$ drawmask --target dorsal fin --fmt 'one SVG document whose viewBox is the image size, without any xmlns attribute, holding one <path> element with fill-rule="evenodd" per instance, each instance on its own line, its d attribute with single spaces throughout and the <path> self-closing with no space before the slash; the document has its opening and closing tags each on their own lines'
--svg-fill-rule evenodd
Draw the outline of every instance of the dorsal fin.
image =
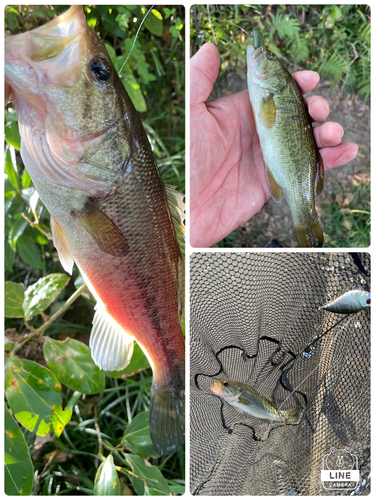
<svg viewBox="0 0 375 500">
<path fill-rule="evenodd" d="M 185 205 L 183 201 L 185 196 L 182 192 L 176 191 L 176 186 L 166 185 L 165 186 L 166 190 L 167 200 L 170 211 L 171 216 L 177 239 L 181 252 L 184 253 L 185 239 L 185 227 L 184 223 L 185 217 Z"/>
<path fill-rule="evenodd" d="M 74 260 L 69 248 L 69 246 L 65 235 L 60 226 L 52 215 L 50 217 L 51 225 L 51 229 L 53 240 L 54 245 L 57 250 L 60 261 L 65 271 L 71 275 L 73 270 Z"/>
</svg>

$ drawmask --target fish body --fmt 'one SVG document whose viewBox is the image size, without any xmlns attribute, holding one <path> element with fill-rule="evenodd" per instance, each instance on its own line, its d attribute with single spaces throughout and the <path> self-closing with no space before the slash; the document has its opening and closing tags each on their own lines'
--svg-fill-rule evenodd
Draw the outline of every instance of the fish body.
<svg viewBox="0 0 375 500">
<path fill-rule="evenodd" d="M 277 203 L 283 192 L 292 214 L 295 232 L 300 247 L 321 247 L 323 243 L 323 235 L 319 219 L 315 209 L 315 196 L 322 191 L 324 178 L 324 166 L 314 140 L 311 119 L 298 86 L 288 71 L 273 53 L 264 46 L 262 38 L 255 29 L 252 42 L 247 47 L 248 84 L 249 94 L 264 160 L 266 180 L 272 197 Z"/>
<path fill-rule="evenodd" d="M 259 393 L 251 386 L 240 382 L 216 380 L 210 388 L 215 394 L 221 397 L 231 405 L 240 410 L 261 420 L 272 421 L 293 422 L 297 420 L 299 412 L 298 408 L 286 410 L 277 410 L 273 402 Z"/>
<path fill-rule="evenodd" d="M 163 185 L 145 132 L 133 105 L 118 76 L 103 43 L 87 23 L 81 6 L 75 6 L 42 27 L 5 39 L 5 75 L 18 115 L 22 141 L 21 156 L 40 196 L 51 215 L 51 226 L 54 242 L 64 269 L 70 274 L 75 261 L 97 302 L 90 342 L 93 358 L 98 366 L 106 370 L 122 370 L 130 360 L 135 338 L 147 355 L 153 370 L 150 409 L 150 426 L 152 441 L 159 454 L 169 454 L 177 450 L 184 439 L 184 341 L 180 321 L 182 305 L 184 265 L 173 222 L 181 212 L 181 196 Z M 168 206 L 167 198 L 173 199 L 172 213 Z"/>
<path fill-rule="evenodd" d="M 332 312 L 342 314 L 348 314 L 358 312 L 367 307 L 371 307 L 371 296 L 370 292 L 359 290 L 353 290 L 345 293 L 339 297 L 326 304 L 322 306 L 322 309 Z"/>
</svg>

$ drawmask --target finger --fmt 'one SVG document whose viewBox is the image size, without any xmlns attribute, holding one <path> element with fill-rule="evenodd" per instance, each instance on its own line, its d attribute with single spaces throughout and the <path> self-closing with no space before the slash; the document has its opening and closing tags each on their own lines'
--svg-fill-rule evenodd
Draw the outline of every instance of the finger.
<svg viewBox="0 0 375 500">
<path fill-rule="evenodd" d="M 344 134 L 344 132 L 340 124 L 333 122 L 327 122 L 314 128 L 313 128 L 316 144 L 318 148 L 335 146 L 341 143 L 341 140 Z"/>
<path fill-rule="evenodd" d="M 191 59 L 190 84 L 190 93 L 191 105 L 201 104 L 207 100 L 211 92 L 218 75 L 220 64 L 220 57 L 218 51 L 214 45 L 210 43 L 205 43 Z"/>
<path fill-rule="evenodd" d="M 320 78 L 319 74 L 314 71 L 305 70 L 296 72 L 292 75 L 298 85 L 300 89 L 302 94 L 305 94 L 309 92 L 314 89 L 319 82 Z"/>
<path fill-rule="evenodd" d="M 318 96 L 313 96 L 305 99 L 306 105 L 307 103 L 309 113 L 311 117 L 314 121 L 324 121 L 328 116 L 330 111 L 330 107 L 328 101 L 324 97 Z"/>
<path fill-rule="evenodd" d="M 358 151 L 358 147 L 356 144 L 348 142 L 349 143 L 344 142 L 334 147 L 327 147 L 319 150 L 322 157 L 324 163 L 325 169 L 328 169 L 344 165 L 354 159 L 357 155 Z"/>
</svg>

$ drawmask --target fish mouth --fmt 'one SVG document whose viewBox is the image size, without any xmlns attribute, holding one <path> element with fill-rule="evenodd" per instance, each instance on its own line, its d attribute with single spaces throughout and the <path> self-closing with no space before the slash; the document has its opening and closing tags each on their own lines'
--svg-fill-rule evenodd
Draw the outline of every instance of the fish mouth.
<svg viewBox="0 0 375 500">
<path fill-rule="evenodd" d="M 79 79 L 81 68 L 78 54 L 80 43 L 87 30 L 87 25 L 82 6 L 74 5 L 65 12 L 39 28 L 16 35 L 5 38 L 5 78 L 8 85 L 28 100 L 32 94 L 37 94 L 42 86 L 51 82 L 67 86 L 74 84 Z M 69 66 L 69 73 L 65 70 Z"/>
<path fill-rule="evenodd" d="M 211 391 L 217 395 L 223 394 L 222 383 L 221 381 L 215 380 L 213 384 L 209 385 L 209 387 L 211 390 Z"/>
<path fill-rule="evenodd" d="M 247 56 L 252 58 L 255 62 L 264 52 L 264 47 L 262 46 L 257 49 L 256 50 L 252 44 L 249 44 L 247 47 Z"/>
</svg>

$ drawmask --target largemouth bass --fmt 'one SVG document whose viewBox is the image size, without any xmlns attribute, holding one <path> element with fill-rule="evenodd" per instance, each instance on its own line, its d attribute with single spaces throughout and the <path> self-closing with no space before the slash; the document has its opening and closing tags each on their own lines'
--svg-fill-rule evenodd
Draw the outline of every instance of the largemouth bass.
<svg viewBox="0 0 375 500">
<path fill-rule="evenodd" d="M 251 103 L 264 160 L 265 174 L 269 190 L 274 201 L 279 202 L 283 192 L 291 211 L 296 236 L 300 247 L 321 247 L 323 243 L 323 235 L 318 216 L 315 209 L 315 196 L 322 191 L 324 178 L 324 165 L 315 143 L 310 116 L 297 84 L 288 71 L 273 53 L 266 48 L 259 32 L 255 29 L 252 42 L 247 47 L 248 86 Z"/>
<path fill-rule="evenodd" d="M 225 400 L 232 406 L 261 420 L 272 421 L 293 422 L 298 419 L 299 409 L 295 408 L 286 410 L 277 410 L 273 402 L 259 393 L 251 386 L 240 382 L 230 381 L 214 380 L 214 384 L 210 386 L 211 391 Z"/>
<path fill-rule="evenodd" d="M 348 314 L 361 311 L 363 309 L 371 306 L 371 294 L 368 292 L 360 290 L 353 290 L 345 293 L 339 297 L 322 306 L 322 309 L 335 313 Z"/>
<path fill-rule="evenodd" d="M 75 262 L 97 302 L 90 342 L 93 360 L 103 370 L 122 370 L 131 359 L 134 338 L 146 352 L 153 371 L 150 408 L 150 425 L 152 442 L 159 454 L 170 454 L 177 450 L 184 440 L 184 341 L 180 321 L 183 298 L 184 267 L 182 254 L 177 241 L 178 231 L 182 230 L 183 206 L 181 194 L 163 185 L 145 131 L 130 99 L 114 68 L 103 43 L 94 31 L 88 26 L 81 6 L 73 6 L 68 11 L 35 30 L 5 38 L 5 79 L 17 110 L 22 141 L 21 156 L 41 198 L 50 213 L 53 239 L 64 269 L 71 274 Z"/>
</svg>

